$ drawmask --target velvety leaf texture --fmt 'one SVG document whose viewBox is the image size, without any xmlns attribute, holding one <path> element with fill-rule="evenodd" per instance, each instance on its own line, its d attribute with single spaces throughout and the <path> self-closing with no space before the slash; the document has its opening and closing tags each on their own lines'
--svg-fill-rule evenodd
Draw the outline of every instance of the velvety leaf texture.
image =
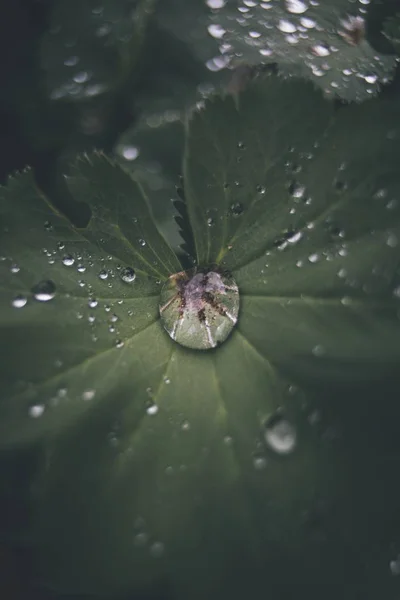
<svg viewBox="0 0 400 600">
<path fill-rule="evenodd" d="M 239 287 L 240 313 L 232 334 L 220 346 L 208 351 L 191 351 L 174 342 L 163 329 L 158 303 L 162 284 L 183 268 L 155 224 L 149 200 L 140 184 L 102 155 L 94 154 L 77 161 L 67 178 L 73 197 L 90 205 L 92 216 L 87 228 L 77 230 L 40 195 L 29 171 L 13 178 L 1 192 L 1 371 L 0 440 L 9 447 L 40 439 L 44 462 L 35 482 L 32 535 L 44 581 L 67 593 L 122 594 L 161 582 L 177 598 L 243 598 L 250 589 L 279 585 L 289 570 L 294 585 L 312 581 L 316 576 L 326 582 L 370 582 L 364 532 L 346 496 L 349 475 L 343 451 L 316 427 L 312 411 L 329 385 L 375 376 L 399 363 L 400 354 L 399 296 L 400 220 L 398 168 L 400 139 L 391 124 L 400 118 L 400 107 L 390 98 L 337 109 L 309 84 L 270 77 L 260 79 L 238 98 L 215 98 L 191 116 L 187 123 L 183 168 L 185 205 L 192 232 L 197 266 L 230 271 Z M 335 499 L 329 541 L 309 527 L 327 510 L 327 499 Z"/>
</svg>

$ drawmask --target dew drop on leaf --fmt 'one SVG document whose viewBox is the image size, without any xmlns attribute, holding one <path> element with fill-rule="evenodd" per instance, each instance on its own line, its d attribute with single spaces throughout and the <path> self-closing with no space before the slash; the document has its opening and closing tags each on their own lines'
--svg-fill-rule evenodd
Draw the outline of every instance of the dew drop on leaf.
<svg viewBox="0 0 400 600">
<path fill-rule="evenodd" d="M 20 271 L 20 267 L 18 265 L 14 264 L 12 264 L 10 268 L 11 273 L 15 274 L 19 272 Z"/>
<path fill-rule="evenodd" d="M 288 12 L 295 14 L 300 14 L 304 13 L 307 9 L 308 7 L 306 3 L 301 0 L 286 0 L 285 3 L 286 8 Z"/>
<path fill-rule="evenodd" d="M 235 202 L 237 203 L 232 204 L 230 208 L 230 211 L 233 217 L 238 217 L 242 215 L 244 210 L 243 205 L 239 202 Z"/>
<path fill-rule="evenodd" d="M 17 308 L 21 308 L 25 306 L 27 303 L 27 297 L 23 295 L 17 295 L 12 301 L 11 303 L 13 307 Z"/>
<path fill-rule="evenodd" d="M 88 303 L 89 308 L 96 308 L 98 306 L 98 302 L 97 299 L 93 298 L 89 298 Z"/>
<path fill-rule="evenodd" d="M 121 279 L 126 283 L 131 283 L 135 280 L 136 276 L 136 274 L 133 268 L 129 267 L 125 267 L 121 270 L 120 275 Z"/>
<path fill-rule="evenodd" d="M 82 399 L 85 401 L 89 401 L 93 399 L 95 397 L 95 393 L 96 393 L 94 389 L 87 389 L 89 390 L 85 390 L 82 395 Z"/>
<path fill-rule="evenodd" d="M 205 350 L 213 348 L 225 341 L 237 323 L 239 310 L 239 290 L 232 276 L 226 272 L 221 273 L 210 270 L 198 271 L 194 269 L 185 272 L 181 272 L 171 276 L 163 286 L 160 297 L 159 310 L 163 326 L 173 340 L 182 345 L 194 349 Z"/>
<path fill-rule="evenodd" d="M 32 293 L 35 299 L 39 301 L 44 302 L 51 300 L 55 297 L 56 291 L 56 287 L 53 281 L 49 280 L 43 280 L 36 284 L 32 289 Z"/>
<path fill-rule="evenodd" d="M 101 280 L 106 280 L 108 277 L 108 272 L 104 269 L 102 269 L 99 273 L 99 275 L 98 275 Z"/>
<path fill-rule="evenodd" d="M 150 401 L 147 405 L 146 407 L 146 411 L 147 415 L 152 416 L 157 414 L 159 409 L 158 405 Z"/>
<path fill-rule="evenodd" d="M 37 404 L 30 407 L 28 412 L 30 417 L 34 418 L 38 418 L 42 416 L 44 412 L 45 408 L 43 404 Z"/>
<path fill-rule="evenodd" d="M 277 414 L 269 418 L 269 419 L 265 424 L 265 428 L 264 437 L 267 444 L 270 449 L 279 454 L 290 454 L 295 449 L 297 442 L 297 433 L 294 425 L 281 415 Z"/>
<path fill-rule="evenodd" d="M 75 260 L 73 256 L 69 254 L 66 254 L 62 259 L 62 263 L 66 266 L 71 266 L 74 264 Z"/>
</svg>

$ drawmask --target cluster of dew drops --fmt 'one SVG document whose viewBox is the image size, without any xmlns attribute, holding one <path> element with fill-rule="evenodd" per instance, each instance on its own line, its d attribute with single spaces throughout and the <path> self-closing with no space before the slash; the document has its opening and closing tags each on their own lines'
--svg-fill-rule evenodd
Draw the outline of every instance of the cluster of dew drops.
<svg viewBox="0 0 400 600">
<path fill-rule="evenodd" d="M 267 15 L 274 7 L 274 3 L 270 0 L 243 0 L 242 4 L 237 5 L 238 15 L 234 20 L 237 25 L 246 29 L 245 42 L 250 46 L 258 49 L 261 61 L 267 59 L 272 60 L 274 56 L 274 42 L 269 40 L 272 36 L 268 32 L 273 27 L 281 34 L 289 48 L 308 40 L 311 32 L 323 31 L 320 24 L 308 15 L 308 9 L 323 3 L 318 0 L 284 0 L 284 6 L 287 17 L 283 15 L 275 21 L 268 21 L 262 14 L 254 24 L 252 10 L 259 8 Z M 206 0 L 207 5 L 215 14 L 216 22 L 208 26 L 208 33 L 219 42 L 219 54 L 206 62 L 207 68 L 211 71 L 218 71 L 227 67 L 235 56 L 234 46 L 226 40 L 227 30 L 217 22 L 218 12 L 227 4 L 225 0 Z M 339 48 L 334 45 L 310 39 L 308 53 L 304 54 L 304 62 L 310 69 L 315 77 L 321 78 L 329 72 L 332 68 L 327 61 L 329 56 L 339 52 Z M 341 19 L 338 24 L 337 35 L 350 46 L 357 46 L 365 35 L 365 11 L 371 0 L 359 0 L 358 5 L 359 15 Z M 329 83 L 332 90 L 326 89 L 326 92 L 339 88 L 342 84 L 346 85 L 352 80 L 364 80 L 369 87 L 366 91 L 371 94 L 374 90 L 373 86 L 378 83 L 378 76 L 375 71 L 382 71 L 382 66 L 378 56 L 372 54 L 371 59 L 376 63 L 376 69 L 372 63 L 369 72 L 359 72 L 356 67 L 349 66 L 338 73 L 340 80 L 333 80 Z"/>
</svg>

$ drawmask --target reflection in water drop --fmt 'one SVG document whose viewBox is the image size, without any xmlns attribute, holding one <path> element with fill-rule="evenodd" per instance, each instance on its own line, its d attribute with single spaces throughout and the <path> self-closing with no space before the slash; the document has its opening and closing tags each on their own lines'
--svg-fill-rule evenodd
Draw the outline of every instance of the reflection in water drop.
<svg viewBox="0 0 400 600">
<path fill-rule="evenodd" d="M 270 449 L 279 454 L 289 454 L 295 449 L 297 442 L 297 433 L 295 427 L 286 419 L 281 415 L 277 414 L 270 418 L 265 425 L 265 430 L 264 437 L 266 442 Z"/>
</svg>

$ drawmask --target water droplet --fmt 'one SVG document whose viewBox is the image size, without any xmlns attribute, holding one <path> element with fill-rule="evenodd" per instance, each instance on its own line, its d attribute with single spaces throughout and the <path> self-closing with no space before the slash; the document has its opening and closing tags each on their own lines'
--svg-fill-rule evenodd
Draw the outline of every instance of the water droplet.
<svg viewBox="0 0 400 600">
<path fill-rule="evenodd" d="M 237 144 L 238 149 L 242 149 L 241 150 L 245 149 L 245 145 L 244 142 L 240 141 Z"/>
<path fill-rule="evenodd" d="M 308 7 L 306 3 L 301 0 L 286 0 L 285 4 L 288 11 L 289 12 L 295 14 L 300 14 L 304 13 L 307 9 Z"/>
<path fill-rule="evenodd" d="M 122 348 L 124 346 L 124 342 L 122 340 L 118 339 L 119 340 L 116 340 L 115 344 L 116 348 Z"/>
<path fill-rule="evenodd" d="M 243 214 L 244 209 L 242 204 L 239 202 L 235 202 L 237 203 L 232 204 L 230 208 L 231 213 L 234 217 L 238 217 Z"/>
<path fill-rule="evenodd" d="M 163 326 L 173 340 L 186 347 L 201 350 L 210 349 L 225 341 L 233 329 L 238 319 L 239 307 L 239 291 L 233 278 L 225 272 L 221 274 L 215 271 L 204 270 L 199 272 L 195 269 L 185 272 L 181 272 L 171 276 L 164 285 L 161 292 L 159 309 Z"/>
<path fill-rule="evenodd" d="M 280 19 L 277 26 L 279 30 L 285 33 L 294 33 L 296 30 L 296 26 L 292 23 L 289 21 L 285 19 Z"/>
<path fill-rule="evenodd" d="M 151 416 L 155 415 L 158 413 L 159 409 L 158 405 L 152 402 L 149 402 L 146 408 L 146 413 Z"/>
<path fill-rule="evenodd" d="M 132 145 L 126 145 L 121 148 L 121 153 L 123 157 L 124 158 L 129 161 L 134 161 L 139 155 L 139 148 L 136 147 Z"/>
<path fill-rule="evenodd" d="M 303 237 L 303 233 L 302 231 L 298 231 L 291 234 L 287 239 L 287 241 L 291 244 L 295 244 L 299 242 L 302 238 Z"/>
<path fill-rule="evenodd" d="M 389 234 L 387 238 L 386 243 L 389 247 L 393 248 L 397 246 L 398 244 L 398 240 L 397 236 L 393 233 L 389 233 Z"/>
<path fill-rule="evenodd" d="M 208 218 L 207 219 L 207 225 L 210 227 L 214 225 L 214 220 L 210 217 Z"/>
<path fill-rule="evenodd" d="M 96 308 L 98 305 L 98 301 L 94 298 L 89 298 L 88 303 L 89 308 Z"/>
<path fill-rule="evenodd" d="M 82 399 L 85 401 L 89 401 L 93 399 L 95 397 L 95 393 L 96 393 L 94 389 L 87 389 L 89 390 L 85 390 L 82 395 Z"/>
<path fill-rule="evenodd" d="M 298 183 L 298 182 L 294 181 L 290 184 L 289 188 L 289 192 L 292 197 L 297 199 L 301 199 L 304 197 L 305 193 L 305 186 Z"/>
<path fill-rule="evenodd" d="M 44 227 L 46 231 L 51 231 L 53 230 L 53 226 L 51 222 L 50 221 L 46 221 L 44 224 Z"/>
<path fill-rule="evenodd" d="M 98 275 L 101 280 L 106 280 L 108 277 L 108 272 L 104 269 L 100 271 Z"/>
<path fill-rule="evenodd" d="M 57 243 L 57 247 L 59 250 L 63 250 L 65 247 L 65 246 L 64 242 L 61 242 L 61 241 Z"/>
<path fill-rule="evenodd" d="M 301 25 L 307 29 L 311 29 L 317 26 L 315 20 L 312 19 L 307 17 L 302 17 L 300 20 Z"/>
<path fill-rule="evenodd" d="M 146 246 L 146 241 L 144 239 L 140 238 L 138 241 L 141 247 L 142 245 L 142 247 Z"/>
<path fill-rule="evenodd" d="M 19 272 L 20 271 L 20 267 L 18 265 L 14 264 L 12 264 L 10 268 L 11 273 L 15 274 Z"/>
<path fill-rule="evenodd" d="M 264 195 L 266 192 L 266 187 L 262 185 L 257 185 L 256 189 L 257 193 L 258 193 L 262 195 Z"/>
<path fill-rule="evenodd" d="M 81 273 L 85 272 L 86 270 L 86 266 L 81 263 L 80 262 L 77 266 L 77 271 Z"/>
<path fill-rule="evenodd" d="M 23 295 L 17 295 L 12 301 L 11 303 L 13 307 L 17 308 L 21 308 L 25 306 L 27 303 L 27 297 Z"/>
<path fill-rule="evenodd" d="M 42 404 L 38 404 L 30 407 L 28 412 L 30 417 L 34 418 L 38 418 L 42 416 L 45 410 L 45 406 Z"/>
<path fill-rule="evenodd" d="M 44 280 L 33 286 L 32 290 L 31 290 L 36 300 L 44 302 L 48 301 L 54 298 L 56 291 L 56 287 L 53 281 L 49 280 Z"/>
<path fill-rule="evenodd" d="M 74 264 L 75 260 L 73 256 L 69 254 L 66 254 L 62 259 L 62 263 L 66 266 L 71 266 Z"/>
<path fill-rule="evenodd" d="M 182 423 L 181 428 L 184 431 L 188 431 L 190 428 L 190 424 L 188 420 L 184 420 Z"/>
<path fill-rule="evenodd" d="M 309 256 L 308 258 L 309 262 L 314 263 L 319 262 L 317 261 L 321 258 L 320 257 L 318 253 L 314 253 L 310 255 Z"/>
<path fill-rule="evenodd" d="M 328 46 L 324 44 L 317 44 L 313 46 L 312 46 L 311 50 L 314 55 L 317 56 L 321 57 L 325 57 L 330 55 L 330 50 Z"/>
<path fill-rule="evenodd" d="M 292 424 L 280 414 L 276 414 L 269 419 L 265 425 L 265 430 L 264 437 L 266 442 L 270 449 L 279 454 L 290 454 L 295 449 L 297 442 L 297 433 L 293 424 Z"/>
<path fill-rule="evenodd" d="M 126 283 L 131 283 L 135 280 L 136 276 L 136 274 L 133 268 L 129 267 L 125 267 L 121 270 L 120 275 L 121 279 Z"/>
</svg>

